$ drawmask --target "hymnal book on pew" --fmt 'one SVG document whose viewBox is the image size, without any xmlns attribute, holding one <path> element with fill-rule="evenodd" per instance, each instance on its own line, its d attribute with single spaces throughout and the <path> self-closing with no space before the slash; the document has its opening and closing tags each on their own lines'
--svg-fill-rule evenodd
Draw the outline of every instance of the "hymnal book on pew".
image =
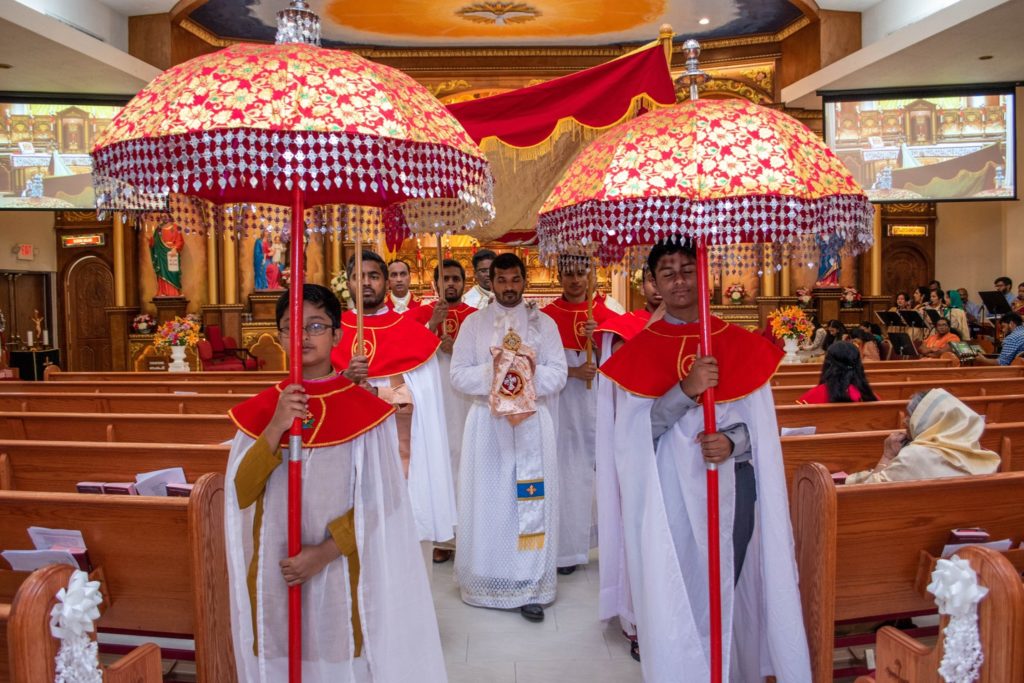
<svg viewBox="0 0 1024 683">
<path fill-rule="evenodd" d="M 964 528 L 956 528 L 951 530 L 947 543 L 975 543 L 986 542 L 990 540 L 990 535 L 985 529 L 978 527 L 968 527 Z"/>
<path fill-rule="evenodd" d="M 136 475 L 135 489 L 139 495 L 162 496 L 168 496 L 167 486 L 171 484 L 186 484 L 185 474 L 182 467 L 173 467 L 150 472 L 142 473 Z"/>
<path fill-rule="evenodd" d="M 834 484 L 839 485 L 845 484 L 845 482 L 848 477 L 848 472 L 843 471 L 835 472 L 830 474 Z"/>
<path fill-rule="evenodd" d="M 76 489 L 78 493 L 103 494 L 103 482 L 93 482 L 86 481 L 76 483 Z"/>
<path fill-rule="evenodd" d="M 1 554 L 14 571 L 31 571 L 50 564 L 66 564 L 87 571 L 92 570 L 82 533 L 76 530 L 54 529 L 42 527 L 30 527 L 27 532 L 36 550 L 8 550 Z"/>
<path fill-rule="evenodd" d="M 190 483 L 172 483 L 166 485 L 167 496 L 172 497 L 189 497 L 194 487 L 194 485 Z"/>
<path fill-rule="evenodd" d="M 103 493 L 109 495 L 137 495 L 135 484 L 131 482 L 107 482 L 103 484 Z"/>
</svg>

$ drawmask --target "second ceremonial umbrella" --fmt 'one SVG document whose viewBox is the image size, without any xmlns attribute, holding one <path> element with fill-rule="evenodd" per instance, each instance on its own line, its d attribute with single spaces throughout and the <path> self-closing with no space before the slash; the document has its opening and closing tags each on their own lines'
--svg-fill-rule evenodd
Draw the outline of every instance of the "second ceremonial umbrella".
<svg viewBox="0 0 1024 683">
<path fill-rule="evenodd" d="M 230 223 L 237 204 L 276 204 L 291 207 L 290 382 L 301 384 L 302 302 L 304 234 L 314 231 L 353 232 L 358 244 L 364 229 L 380 231 L 391 225 L 417 232 L 459 231 L 493 218 L 492 180 L 487 160 L 453 116 L 427 90 L 405 74 L 347 52 L 319 48 L 319 21 L 302 0 L 292 0 L 291 7 L 278 14 L 278 45 L 238 44 L 170 68 L 135 96 L 106 129 L 93 149 L 93 173 L 99 210 L 166 213 L 179 204 L 175 196 L 191 197 L 203 206 L 207 221 Z M 301 421 L 295 420 L 289 435 L 289 556 L 301 550 Z M 289 669 L 292 682 L 301 678 L 301 589 L 297 585 L 289 590 Z"/>
<path fill-rule="evenodd" d="M 712 355 L 708 290 L 709 252 L 714 251 L 716 266 L 735 268 L 752 264 L 763 265 L 761 249 L 728 246 L 751 242 L 775 245 L 771 252 L 778 261 L 792 257 L 808 263 L 815 239 L 840 240 L 849 254 L 866 250 L 872 243 L 873 207 L 853 178 L 821 140 L 799 122 L 782 113 L 740 100 L 698 100 L 697 89 L 707 78 L 698 68 L 699 44 L 686 41 L 687 69 L 681 81 L 690 87 L 690 101 L 652 112 L 605 133 L 580 153 L 542 207 L 537 229 L 542 251 L 549 256 L 583 248 L 595 250 L 607 264 L 624 258 L 632 246 L 687 240 L 696 248 L 701 355 Z M 718 466 L 707 464 L 708 556 L 711 682 L 718 683 L 722 677 L 722 620 L 720 599 Z M 714 389 L 708 389 L 703 398 L 705 433 L 716 432 Z"/>
</svg>

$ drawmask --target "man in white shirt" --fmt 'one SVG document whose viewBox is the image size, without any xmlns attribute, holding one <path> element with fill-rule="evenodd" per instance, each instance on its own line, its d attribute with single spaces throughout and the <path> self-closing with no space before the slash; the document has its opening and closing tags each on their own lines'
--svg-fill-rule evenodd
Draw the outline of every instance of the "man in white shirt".
<svg viewBox="0 0 1024 683">
<path fill-rule="evenodd" d="M 483 308 L 494 300 L 490 272 L 491 264 L 498 254 L 488 249 L 480 249 L 474 255 L 472 261 L 476 283 L 463 297 L 463 302 L 478 309 Z"/>
<path fill-rule="evenodd" d="M 394 259 L 387 265 L 389 294 L 385 303 L 392 310 L 400 314 L 404 313 L 411 308 L 422 306 L 422 301 L 410 291 L 411 274 L 408 262 L 401 259 Z"/>
</svg>

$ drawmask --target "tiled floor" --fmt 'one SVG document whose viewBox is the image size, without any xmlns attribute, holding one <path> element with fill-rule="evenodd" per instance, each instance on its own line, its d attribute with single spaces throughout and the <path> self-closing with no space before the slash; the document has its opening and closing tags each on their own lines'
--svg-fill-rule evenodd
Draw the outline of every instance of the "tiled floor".
<svg viewBox="0 0 1024 683">
<path fill-rule="evenodd" d="M 627 642 L 616 625 L 606 625 L 597 619 L 598 573 L 596 559 L 570 576 L 559 576 L 557 601 L 546 610 L 545 622 L 529 623 L 517 611 L 504 611 L 470 607 L 462 602 L 452 576 L 453 562 L 434 566 L 432 581 L 433 593 L 450 683 L 641 683 L 640 665 L 630 657 Z"/>
</svg>

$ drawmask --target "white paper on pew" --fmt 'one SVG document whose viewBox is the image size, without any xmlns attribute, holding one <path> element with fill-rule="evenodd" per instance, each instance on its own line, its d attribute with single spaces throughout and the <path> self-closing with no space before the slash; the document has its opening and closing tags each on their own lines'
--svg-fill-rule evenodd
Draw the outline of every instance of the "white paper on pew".
<svg viewBox="0 0 1024 683">
<path fill-rule="evenodd" d="M 166 496 L 166 484 L 186 484 L 185 474 L 182 467 L 176 467 L 137 474 L 135 487 L 138 495 L 161 496 Z"/>
<path fill-rule="evenodd" d="M 12 570 L 19 571 L 32 571 L 50 564 L 65 564 L 78 569 L 79 565 L 70 552 L 66 551 L 42 550 L 6 550 L 0 554 L 11 566 Z"/>
<path fill-rule="evenodd" d="M 1012 539 L 1003 539 L 999 540 L 980 543 L 973 543 L 951 544 L 944 546 L 941 557 L 946 560 L 961 549 L 970 546 L 981 546 L 1000 551 L 1005 551 L 1010 549 L 1012 545 Z"/>
<path fill-rule="evenodd" d="M 781 436 L 785 437 L 786 436 L 815 435 L 816 433 L 816 426 L 808 426 L 804 427 L 781 427 Z"/>
<path fill-rule="evenodd" d="M 55 529 L 33 526 L 28 528 L 28 534 L 35 548 L 39 550 L 47 550 L 55 546 L 70 548 L 87 548 L 81 532 L 77 530 Z"/>
<path fill-rule="evenodd" d="M 172 393 L 176 395 L 199 395 L 199 392 L 195 391 L 186 391 L 176 390 L 172 392 Z"/>
</svg>

